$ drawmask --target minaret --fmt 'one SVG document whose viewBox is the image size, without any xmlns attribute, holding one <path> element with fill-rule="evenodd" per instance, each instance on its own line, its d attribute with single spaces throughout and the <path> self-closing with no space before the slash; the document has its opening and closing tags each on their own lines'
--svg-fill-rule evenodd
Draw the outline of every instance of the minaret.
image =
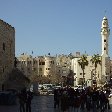
<svg viewBox="0 0 112 112">
<path fill-rule="evenodd" d="M 105 55 L 103 56 L 108 57 L 108 39 L 110 32 L 110 30 L 108 24 L 108 19 L 105 17 L 104 16 L 102 23 L 101 29 L 102 43 L 102 56 Z"/>
<path fill-rule="evenodd" d="M 108 24 L 108 20 L 105 16 L 102 21 L 101 31 L 102 43 L 102 52 L 101 57 L 102 61 L 101 66 L 101 79 L 104 83 L 105 82 L 109 80 L 110 70 L 110 62 L 109 64 L 110 60 L 108 53 L 108 49 L 109 51 L 108 47 L 109 43 L 108 44 L 108 39 L 110 32 L 109 25 Z"/>
</svg>

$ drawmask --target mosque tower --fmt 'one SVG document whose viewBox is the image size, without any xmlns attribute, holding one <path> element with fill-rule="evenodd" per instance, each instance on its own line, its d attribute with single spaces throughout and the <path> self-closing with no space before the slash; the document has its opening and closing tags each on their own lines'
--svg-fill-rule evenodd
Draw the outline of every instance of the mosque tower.
<svg viewBox="0 0 112 112">
<path fill-rule="evenodd" d="M 108 24 L 108 19 L 105 17 L 104 16 L 102 23 L 101 29 L 102 43 L 102 56 L 105 55 L 103 56 L 108 57 L 108 39 L 110 32 L 110 30 Z"/>
<path fill-rule="evenodd" d="M 101 77 L 102 81 L 104 81 L 104 82 L 109 80 L 110 72 L 110 60 L 108 52 L 109 51 L 108 47 L 109 43 L 109 38 L 108 40 L 110 33 L 110 31 L 108 23 L 108 20 L 105 16 L 102 21 L 101 31 L 102 43 L 102 52 L 101 57 L 102 61 L 101 68 L 101 73 L 102 77 L 101 75 L 102 79 Z"/>
</svg>

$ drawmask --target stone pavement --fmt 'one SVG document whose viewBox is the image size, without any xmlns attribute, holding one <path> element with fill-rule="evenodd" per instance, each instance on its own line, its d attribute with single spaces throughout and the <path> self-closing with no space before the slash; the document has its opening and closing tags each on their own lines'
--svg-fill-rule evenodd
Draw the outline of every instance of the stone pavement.
<svg viewBox="0 0 112 112">
<path fill-rule="evenodd" d="M 59 109 L 54 109 L 53 106 L 53 102 L 54 104 L 53 100 L 53 96 L 35 96 L 32 101 L 32 112 L 60 112 Z M 17 104 L 18 105 L 6 106 L 0 106 L 0 112 L 20 112 L 19 109 L 19 105 Z M 111 110 L 107 111 L 104 112 L 112 112 L 112 97 L 110 102 L 111 106 Z M 86 110 L 84 111 L 83 109 L 83 112 L 88 112 Z M 73 111 L 68 111 L 71 112 Z M 79 112 L 81 112 L 80 110 Z M 99 110 L 98 112 L 100 112 Z"/>
</svg>

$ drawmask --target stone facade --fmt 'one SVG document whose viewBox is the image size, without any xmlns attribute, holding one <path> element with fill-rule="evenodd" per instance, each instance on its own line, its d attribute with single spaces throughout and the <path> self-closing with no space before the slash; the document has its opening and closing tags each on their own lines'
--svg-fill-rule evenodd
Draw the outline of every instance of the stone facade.
<svg viewBox="0 0 112 112">
<path fill-rule="evenodd" d="M 17 68 L 22 71 L 24 75 L 28 77 L 33 74 L 33 70 L 35 70 L 35 73 L 37 69 L 38 71 L 37 67 L 39 67 L 35 65 L 37 64 L 38 65 L 36 60 L 34 59 L 33 58 L 31 55 L 28 55 L 24 53 L 20 55 L 17 59 Z"/>
<path fill-rule="evenodd" d="M 69 56 L 67 55 L 61 54 L 63 55 L 58 55 L 56 58 L 57 68 L 56 66 L 57 74 L 60 74 L 58 75 L 63 76 L 67 77 L 68 73 L 69 75 L 71 64 L 71 60 Z"/>
<path fill-rule="evenodd" d="M 24 53 L 20 55 L 17 59 L 17 68 L 23 72 L 25 76 L 29 77 L 29 76 L 33 75 L 37 75 L 39 78 L 42 77 L 46 77 L 51 80 L 54 81 L 58 82 L 59 78 L 61 80 L 60 78 L 63 76 L 67 77 L 68 73 L 69 75 L 70 69 L 70 57 L 66 55 L 50 56 L 51 55 L 39 56 L 35 57 L 35 58 L 30 55 L 24 54 Z"/>
<path fill-rule="evenodd" d="M 21 70 L 27 77 L 33 74 L 37 75 L 41 77 L 46 76 L 46 77 L 50 77 L 56 74 L 55 71 L 56 73 L 56 66 L 55 57 L 47 56 L 39 56 L 34 58 L 30 55 L 25 54 L 23 53 L 22 55 L 17 58 L 18 59 L 17 68 L 19 68 L 19 70 Z"/>
<path fill-rule="evenodd" d="M 14 67 L 15 51 L 15 31 L 14 27 L 13 27 L 7 23 L 2 20 L 0 20 L 0 87 L 1 89 L 4 84 L 4 82 L 8 77 L 8 75 L 7 74 L 11 72 Z"/>
<path fill-rule="evenodd" d="M 87 56 L 88 66 L 86 66 L 84 70 L 84 74 L 85 82 L 90 83 L 88 84 L 92 85 L 92 81 L 97 79 L 98 80 L 102 79 L 101 78 L 101 66 L 99 63 L 97 66 L 96 72 L 96 76 L 93 74 L 95 74 L 95 70 L 94 63 L 93 65 L 91 61 L 92 57 L 93 56 Z M 81 81 L 83 77 L 83 73 L 81 68 L 79 64 L 78 63 L 79 58 L 80 60 L 80 56 L 78 57 L 74 57 L 76 58 L 72 59 L 71 66 L 72 71 L 73 69 L 74 75 L 74 85 L 78 85 L 80 81 L 80 79 Z"/>
<path fill-rule="evenodd" d="M 104 83 L 109 82 L 112 75 L 112 61 L 111 61 L 108 53 L 109 51 L 108 52 L 108 47 L 109 43 L 107 42 L 110 40 L 108 40 L 110 32 L 109 26 L 108 24 L 108 20 L 105 16 L 102 21 L 101 29 L 102 47 L 102 52 L 100 56 L 101 58 L 101 64 L 98 64 L 96 71 L 96 76 L 94 77 L 95 72 L 95 68 L 90 61 L 92 58 L 92 56 L 87 56 L 87 59 L 89 63 L 87 67 L 86 67 L 84 71 L 85 73 L 85 81 L 88 82 L 93 82 L 93 80 L 97 80 L 96 81 L 101 83 L 102 82 Z M 74 72 L 75 76 L 74 74 L 74 85 L 77 85 L 78 84 L 80 79 L 83 78 L 82 71 L 81 67 L 79 66 L 78 61 L 80 59 L 80 55 L 79 57 L 77 57 L 73 59 L 72 58 L 72 62 L 71 67 Z M 93 83 L 89 84 L 92 85 L 92 84 Z"/>
</svg>

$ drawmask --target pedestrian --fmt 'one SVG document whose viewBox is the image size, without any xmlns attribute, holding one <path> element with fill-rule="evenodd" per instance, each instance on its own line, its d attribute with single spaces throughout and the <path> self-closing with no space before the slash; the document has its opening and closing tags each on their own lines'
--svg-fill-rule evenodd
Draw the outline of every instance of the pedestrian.
<svg viewBox="0 0 112 112">
<path fill-rule="evenodd" d="M 26 112 L 31 112 L 31 102 L 33 98 L 33 93 L 29 90 L 28 89 L 27 93 L 26 106 Z"/>
<path fill-rule="evenodd" d="M 87 112 L 90 112 L 91 106 L 91 92 L 89 90 L 86 94 L 86 106 Z"/>
<path fill-rule="evenodd" d="M 66 112 L 68 109 L 68 100 L 67 91 L 63 91 L 61 98 L 61 110 L 62 112 Z"/>
<path fill-rule="evenodd" d="M 106 98 L 105 93 L 101 90 L 99 95 L 100 95 L 99 99 L 100 97 L 100 110 L 101 112 L 105 112 L 105 104 Z"/>
<path fill-rule="evenodd" d="M 96 88 L 93 88 L 92 95 L 92 104 L 93 112 L 97 112 L 97 102 L 98 98 L 96 90 Z"/>
<path fill-rule="evenodd" d="M 55 89 L 54 92 L 54 107 L 55 109 L 57 105 L 59 109 L 59 101 L 60 95 L 59 97 L 60 92 L 59 94 L 60 91 L 57 89 Z"/>
<path fill-rule="evenodd" d="M 74 98 L 74 110 L 75 112 L 79 112 L 79 110 L 81 103 L 80 95 L 76 95 Z"/>
<path fill-rule="evenodd" d="M 106 99 L 105 100 L 105 107 L 106 109 L 110 109 L 109 99 L 110 89 L 108 87 L 105 92 Z"/>
<path fill-rule="evenodd" d="M 25 105 L 27 96 L 26 93 L 26 88 L 22 89 L 18 95 L 20 108 L 20 112 L 25 112 Z"/>
</svg>

